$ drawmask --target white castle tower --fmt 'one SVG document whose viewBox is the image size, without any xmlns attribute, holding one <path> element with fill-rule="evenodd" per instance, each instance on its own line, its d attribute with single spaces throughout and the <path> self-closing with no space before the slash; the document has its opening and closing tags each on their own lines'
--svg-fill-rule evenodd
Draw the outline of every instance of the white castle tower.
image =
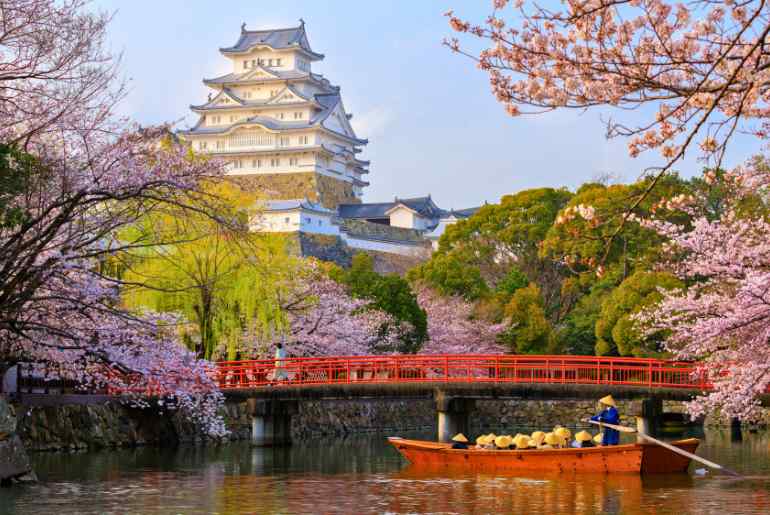
<svg viewBox="0 0 770 515">
<path fill-rule="evenodd" d="M 330 209 L 336 209 L 339 204 L 359 203 L 364 187 L 368 185 L 361 177 L 368 172 L 368 162 L 356 157 L 368 140 L 358 138 L 349 122 L 351 116 L 345 111 L 339 88 L 311 70 L 313 63 L 322 60 L 324 56 L 313 51 L 308 41 L 304 23 L 301 19 L 299 27 L 271 30 L 247 30 L 244 23 L 239 39 L 234 46 L 220 49 L 221 53 L 232 62 L 232 72 L 220 77 L 204 80 L 204 84 L 213 89 L 206 104 L 191 106 L 192 111 L 200 115 L 199 121 L 192 129 L 178 132 L 180 136 L 191 143 L 194 150 L 220 156 L 229 162 L 228 174 L 236 177 L 244 187 L 265 192 L 273 199 L 307 199 Z"/>
</svg>

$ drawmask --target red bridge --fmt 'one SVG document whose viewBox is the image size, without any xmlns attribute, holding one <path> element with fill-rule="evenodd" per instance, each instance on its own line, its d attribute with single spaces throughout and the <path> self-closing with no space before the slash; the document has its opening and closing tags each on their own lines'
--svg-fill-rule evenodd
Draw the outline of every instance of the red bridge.
<svg viewBox="0 0 770 515">
<path fill-rule="evenodd" d="M 291 415 L 296 411 L 298 402 L 305 400 L 358 400 L 374 398 L 397 399 L 414 398 L 435 400 L 437 413 L 439 439 L 446 441 L 456 432 L 466 432 L 468 428 L 468 413 L 474 409 L 476 400 L 519 398 L 532 399 L 587 398 L 596 399 L 609 393 L 618 398 L 643 399 L 635 413 L 642 428 L 662 413 L 662 399 L 686 400 L 711 388 L 702 372 L 692 363 L 653 359 L 557 355 L 549 356 L 511 355 L 383 355 L 369 356 L 299 358 L 219 362 L 216 380 L 227 397 L 248 399 L 252 417 L 253 443 L 267 445 L 289 441 Z"/>
<path fill-rule="evenodd" d="M 289 358 L 280 361 L 268 360 L 227 361 L 218 363 L 218 382 L 222 390 L 249 390 L 252 394 L 273 396 L 277 390 L 290 390 L 278 396 L 294 395 L 300 390 L 309 391 L 308 387 L 343 387 L 368 385 L 449 384 L 535 384 L 619 386 L 652 389 L 703 391 L 711 388 L 693 363 L 639 358 L 555 355 L 547 356 L 516 355 L 380 355 L 372 356 Z"/>
</svg>

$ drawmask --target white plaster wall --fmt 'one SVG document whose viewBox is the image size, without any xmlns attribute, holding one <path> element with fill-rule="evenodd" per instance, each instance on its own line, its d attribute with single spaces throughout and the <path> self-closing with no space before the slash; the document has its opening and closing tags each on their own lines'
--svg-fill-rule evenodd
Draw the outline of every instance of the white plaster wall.
<svg viewBox="0 0 770 515">
<path fill-rule="evenodd" d="M 331 235 L 339 235 L 339 226 L 331 223 L 331 215 L 324 215 L 315 213 L 303 212 L 301 214 L 301 231 L 307 233 Z"/>
<path fill-rule="evenodd" d="M 410 228 L 410 229 L 415 228 L 415 217 L 413 213 L 409 210 L 403 207 L 399 207 L 390 213 L 390 225 L 395 227 Z"/>
<path fill-rule="evenodd" d="M 300 212 L 283 212 L 273 213 L 267 212 L 259 215 L 251 222 L 251 229 L 256 232 L 295 232 L 300 230 Z"/>
</svg>

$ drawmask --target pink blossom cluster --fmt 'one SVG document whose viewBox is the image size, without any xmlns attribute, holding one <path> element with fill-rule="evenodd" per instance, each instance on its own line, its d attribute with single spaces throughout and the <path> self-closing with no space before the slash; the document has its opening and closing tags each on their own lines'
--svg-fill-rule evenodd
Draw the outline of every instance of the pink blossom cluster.
<svg viewBox="0 0 770 515">
<path fill-rule="evenodd" d="M 627 137 L 631 157 L 655 148 L 664 157 L 667 170 L 695 143 L 703 157 L 720 163 L 729 139 L 739 130 L 764 138 L 770 134 L 770 89 L 770 55 L 766 50 L 766 40 L 770 30 L 770 19 L 765 2 L 740 2 L 732 0 L 696 0 L 688 3 L 659 0 L 566 0 L 551 6 L 536 2 L 493 0 L 493 12 L 482 24 L 474 24 L 448 11 L 449 26 L 455 31 L 482 39 L 486 47 L 479 52 L 468 52 L 456 37 L 445 41 L 448 48 L 471 57 L 488 76 L 492 92 L 511 115 L 535 114 L 562 108 L 584 109 L 602 105 L 630 111 L 650 103 L 656 114 L 643 122 L 630 123 L 609 118 L 607 135 Z"/>
<path fill-rule="evenodd" d="M 4 171 L 22 181 L 26 189 L 9 200 L 9 206 L 25 214 L 20 222 L 0 225 L 0 360 L 33 362 L 51 378 L 75 379 L 86 387 L 108 387 L 142 405 L 151 397 L 162 396 L 216 437 L 226 432 L 217 412 L 223 398 L 210 378 L 212 364 L 197 359 L 177 339 L 174 320 L 151 313 L 137 314 L 123 310 L 118 293 L 124 285 L 118 272 L 126 252 L 139 250 L 149 244 L 130 230 L 149 213 L 170 206 L 199 210 L 206 205 L 200 189 L 201 182 L 222 176 L 223 170 L 219 162 L 195 159 L 185 147 L 173 144 L 166 128 L 140 128 L 114 116 L 114 104 L 122 95 L 122 86 L 115 82 L 115 62 L 102 46 L 108 15 L 94 13 L 83 0 L 6 0 L 0 6 L 0 139 L 35 158 L 36 166 L 30 170 L 11 157 L 4 164 Z"/>
<path fill-rule="evenodd" d="M 393 328 L 394 322 L 391 316 L 379 310 L 371 309 L 369 300 L 352 298 L 346 291 L 344 286 L 319 273 L 313 273 L 299 283 L 296 294 L 302 298 L 292 302 L 292 307 L 287 311 L 289 322 L 289 340 L 286 347 L 289 355 L 298 357 L 313 356 L 344 356 L 392 353 L 397 344 L 400 331 L 408 328 Z M 391 327 L 390 331 L 383 331 L 383 327 Z"/>
<path fill-rule="evenodd" d="M 762 217 L 743 215 L 739 210 L 739 204 L 746 195 L 766 195 L 770 181 L 770 176 L 748 167 L 728 175 L 728 181 L 751 185 L 737 190 L 723 213 L 715 220 L 698 214 L 685 226 L 657 220 L 641 221 L 671 239 L 666 247 L 671 259 L 661 266 L 674 272 L 690 286 L 684 293 L 662 291 L 664 299 L 656 308 L 640 315 L 637 319 L 651 331 L 668 331 L 666 347 L 680 359 L 696 360 L 702 364 L 699 373 L 705 374 L 715 388 L 690 404 L 690 412 L 694 417 L 717 409 L 724 417 L 752 420 L 760 416 L 759 396 L 767 392 L 770 384 L 770 223 Z M 744 178 L 738 181 L 733 180 L 735 173 L 741 173 Z"/>
<path fill-rule="evenodd" d="M 504 324 L 493 324 L 473 317 L 473 305 L 459 296 L 443 296 L 426 287 L 420 287 L 417 292 L 419 305 L 426 311 L 427 316 L 429 341 L 425 343 L 419 352 L 425 354 L 503 354 L 507 351 L 503 346 L 497 343 L 497 337 L 504 328 Z"/>
</svg>

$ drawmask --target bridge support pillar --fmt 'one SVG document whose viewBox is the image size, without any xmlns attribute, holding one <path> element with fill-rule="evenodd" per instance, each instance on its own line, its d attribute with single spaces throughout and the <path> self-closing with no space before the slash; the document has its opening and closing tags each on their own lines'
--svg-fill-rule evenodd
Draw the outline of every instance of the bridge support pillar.
<svg viewBox="0 0 770 515">
<path fill-rule="evenodd" d="M 661 399 L 643 399 L 636 414 L 636 425 L 637 432 L 651 435 L 657 431 L 663 414 L 663 407 Z M 641 443 L 645 440 L 637 435 L 637 442 Z"/>
<path fill-rule="evenodd" d="M 286 401 L 248 399 L 248 411 L 252 419 L 252 434 L 251 443 L 255 446 L 278 446 L 291 444 L 291 418 L 297 411 L 297 402 Z"/>
<path fill-rule="evenodd" d="M 443 442 L 450 442 L 452 437 L 458 433 L 463 433 L 468 436 L 469 427 L 468 418 L 469 413 L 475 409 L 475 401 L 471 399 L 457 398 L 448 397 L 439 392 L 435 396 L 438 418 L 437 429 L 438 427 L 438 441 Z"/>
</svg>

